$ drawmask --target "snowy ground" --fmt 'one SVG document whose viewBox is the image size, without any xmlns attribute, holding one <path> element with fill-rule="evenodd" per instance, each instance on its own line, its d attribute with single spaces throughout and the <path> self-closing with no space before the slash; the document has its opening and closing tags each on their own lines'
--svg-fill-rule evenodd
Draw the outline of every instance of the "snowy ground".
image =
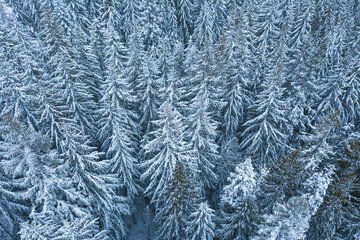
<svg viewBox="0 0 360 240">
<path fill-rule="evenodd" d="M 152 238 L 153 234 L 153 225 L 151 220 L 153 216 L 152 215 L 152 214 L 149 216 L 146 205 L 144 198 L 140 197 L 136 198 L 135 197 L 134 204 L 135 209 L 134 215 L 130 217 L 125 219 L 126 222 L 128 222 L 128 226 L 127 226 L 129 230 L 128 239 L 131 240 L 149 240 Z"/>
</svg>

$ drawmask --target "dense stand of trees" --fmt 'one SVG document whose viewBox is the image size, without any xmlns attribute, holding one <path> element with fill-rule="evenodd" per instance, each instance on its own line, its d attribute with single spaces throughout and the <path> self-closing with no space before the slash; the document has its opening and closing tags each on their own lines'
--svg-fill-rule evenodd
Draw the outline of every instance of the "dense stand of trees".
<svg viewBox="0 0 360 240">
<path fill-rule="evenodd" d="M 223 240 L 304 239 L 360 239 L 360 0 L 0 0 L 0 238 L 4 240 L 75 239 L 99 240 L 128 238 L 127 217 L 135 211 L 135 197 L 145 197 L 154 217 L 155 239 Z"/>
</svg>

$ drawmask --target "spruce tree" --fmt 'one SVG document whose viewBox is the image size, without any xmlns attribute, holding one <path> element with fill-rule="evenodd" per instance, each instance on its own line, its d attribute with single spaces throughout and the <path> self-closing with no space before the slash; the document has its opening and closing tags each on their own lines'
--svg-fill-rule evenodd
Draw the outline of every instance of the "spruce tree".
<svg viewBox="0 0 360 240">
<path fill-rule="evenodd" d="M 224 25 L 225 27 L 227 23 L 226 14 L 226 1 L 222 0 L 213 0 L 212 4 L 213 6 L 214 16 L 213 25 L 212 23 L 213 34 L 212 38 L 215 43 L 223 33 Z"/>
<path fill-rule="evenodd" d="M 273 76 L 271 72 L 263 84 L 263 91 L 256 96 L 255 102 L 251 105 L 249 110 L 252 117 L 244 124 L 245 130 L 242 135 L 243 139 L 241 146 L 245 151 L 248 156 L 254 156 L 257 166 L 269 166 L 276 161 L 276 160 L 286 148 L 286 133 L 288 129 L 288 122 L 285 116 L 285 103 L 281 97 L 283 90 L 279 85 L 281 81 L 277 81 L 276 76 Z"/>
<path fill-rule="evenodd" d="M 0 74 L 0 85 L 1 83 L 0 98 L 1 103 L 0 112 L 1 116 L 9 115 L 13 118 L 20 119 L 25 123 L 35 128 L 38 128 L 39 113 L 36 105 L 38 104 L 39 98 L 38 81 L 43 77 L 43 67 L 37 62 L 38 52 L 36 48 L 39 46 L 39 42 L 35 39 L 31 37 L 31 32 L 22 24 L 13 17 L 5 14 L 4 19 L 4 26 L 1 27 L 1 40 L 2 45 L 0 49 L 0 60 L 3 64 Z"/>
<path fill-rule="evenodd" d="M 256 236 L 257 225 L 259 221 L 259 215 L 257 207 L 255 193 L 257 186 L 257 179 L 250 157 L 237 166 L 234 172 L 231 173 L 228 180 L 229 184 L 225 186 L 221 195 L 220 205 L 221 213 L 220 221 L 221 227 L 218 231 L 218 236 L 222 239 L 234 239 L 238 240 L 247 239 Z"/>
<path fill-rule="evenodd" d="M 192 159 L 189 151 L 189 147 L 184 138 L 185 129 L 182 115 L 178 111 L 176 107 L 176 103 L 179 98 L 176 94 L 177 92 L 176 85 L 173 78 L 170 83 L 164 90 L 166 98 L 162 105 L 160 107 L 158 112 L 159 116 L 158 120 L 153 121 L 156 127 L 152 134 L 153 139 L 144 146 L 145 152 L 148 157 L 142 165 L 144 172 L 140 178 L 144 180 L 149 180 L 148 185 L 145 190 L 145 194 L 151 198 L 151 202 L 157 207 L 164 196 L 166 187 L 173 177 L 174 170 L 177 163 L 183 164 L 185 168 L 192 166 Z"/>
<path fill-rule="evenodd" d="M 221 137 L 221 144 L 224 145 L 234 137 L 239 137 L 239 133 L 240 127 L 244 122 L 246 118 L 247 108 L 251 101 L 251 98 L 249 90 L 249 86 L 251 78 L 250 74 L 251 66 L 251 57 L 249 37 L 250 36 L 247 19 L 245 15 L 245 10 L 240 13 L 236 8 L 227 19 L 229 24 L 224 34 L 225 36 L 225 52 L 224 54 L 226 71 L 225 76 L 228 80 L 225 86 L 225 94 L 226 105 L 224 109 L 222 124 L 222 128 L 224 132 Z"/>
<path fill-rule="evenodd" d="M 177 21 L 179 26 L 178 33 L 179 37 L 183 42 L 183 44 L 186 44 L 189 40 L 193 32 L 194 28 L 194 22 L 195 20 L 193 14 L 193 1 L 189 0 L 177 0 L 177 13 L 176 11 L 177 17 Z"/>
<path fill-rule="evenodd" d="M 141 20 L 141 10 L 142 12 L 141 0 L 127 0 L 122 3 L 122 7 L 121 20 L 123 24 L 122 29 L 126 41 L 128 41 L 130 36 L 132 33 L 134 26 L 138 24 Z"/>
<path fill-rule="evenodd" d="M 194 41 L 197 45 L 198 47 L 204 44 L 206 38 L 209 38 L 211 42 L 212 40 L 214 35 L 213 28 L 214 20 L 213 7 L 209 0 L 205 0 L 201 6 L 200 14 L 195 22 L 195 27 L 193 35 Z"/>
<path fill-rule="evenodd" d="M 156 210 L 155 222 L 158 224 L 158 228 L 156 236 L 156 239 L 174 239 L 178 240 L 182 239 L 186 239 L 186 228 L 190 223 L 190 214 L 194 212 L 195 205 L 198 195 L 198 190 L 194 181 L 186 166 L 178 160 L 173 171 L 173 175 L 163 191 L 164 193 L 163 198 L 159 199 L 159 204 Z M 199 226 L 200 222 L 196 225 Z M 194 236 L 188 236 L 191 237 L 196 237 Z"/>
<path fill-rule="evenodd" d="M 188 238 L 192 240 L 211 240 L 214 238 L 215 234 L 214 229 L 215 231 L 215 225 L 214 221 L 215 217 L 214 210 L 210 208 L 207 202 L 201 202 L 201 203 L 197 205 L 195 211 L 191 213 L 189 217 L 190 219 L 187 230 Z"/>
<path fill-rule="evenodd" d="M 210 110 L 210 96 L 207 78 L 198 83 L 198 84 L 194 90 L 195 97 L 190 102 L 190 110 L 185 123 L 189 126 L 187 130 L 187 137 L 195 158 L 196 168 L 199 173 L 199 178 L 204 187 L 213 188 L 218 176 L 214 173 L 215 166 L 219 157 L 218 154 L 218 147 L 215 141 L 216 135 L 217 123 L 213 119 L 212 113 Z"/>
<path fill-rule="evenodd" d="M 360 216 L 358 210 L 357 212 L 359 202 L 358 199 L 359 187 L 358 183 L 359 181 L 357 173 L 358 169 L 358 158 L 357 154 L 359 150 L 359 144 L 358 140 L 350 142 L 345 148 L 345 156 L 337 161 L 337 168 L 333 177 L 333 180 L 328 187 L 325 195 L 321 204 L 312 218 L 307 234 L 305 239 L 319 238 L 324 239 L 337 239 L 348 238 L 352 239 L 358 231 L 359 227 L 358 221 Z"/>
<path fill-rule="evenodd" d="M 159 43 L 161 38 L 164 36 L 162 31 L 161 30 L 161 19 L 160 19 L 158 2 L 154 0 L 143 0 L 142 3 L 142 7 L 143 11 L 142 16 L 141 26 L 143 26 L 142 31 L 142 37 L 144 40 L 144 47 L 146 51 L 150 51 L 153 47 L 153 49 L 157 49 Z"/>
<path fill-rule="evenodd" d="M 305 197 L 291 197 L 286 204 L 275 204 L 272 215 L 265 216 L 266 220 L 266 223 L 260 226 L 258 237 L 254 239 L 258 239 L 299 239 L 304 239 L 306 231 L 309 227 L 309 223 L 310 209 L 308 199 Z"/>
<path fill-rule="evenodd" d="M 142 162 L 145 158 L 143 148 L 148 142 L 152 140 L 152 136 L 151 134 L 156 128 L 156 127 L 153 121 L 158 120 L 158 110 L 160 106 L 160 89 L 159 72 L 155 63 L 154 57 L 151 53 L 149 56 L 145 56 L 142 65 L 142 76 L 138 79 L 138 84 L 135 88 L 139 97 L 140 104 L 139 109 L 140 111 L 139 124 L 142 129 L 141 142 L 141 147 L 140 158 Z"/>
</svg>

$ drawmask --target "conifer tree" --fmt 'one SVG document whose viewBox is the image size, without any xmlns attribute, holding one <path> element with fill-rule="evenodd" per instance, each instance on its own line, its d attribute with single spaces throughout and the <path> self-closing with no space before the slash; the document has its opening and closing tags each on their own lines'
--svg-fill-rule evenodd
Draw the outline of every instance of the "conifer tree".
<svg viewBox="0 0 360 240">
<path fill-rule="evenodd" d="M 344 121 L 353 124 L 357 121 L 359 113 L 359 108 L 358 101 L 353 101 L 356 99 L 359 92 L 359 87 L 358 85 L 360 77 L 359 69 L 360 69 L 358 60 L 360 57 L 360 42 L 358 38 L 354 37 L 359 30 L 359 24 L 358 26 L 359 19 L 355 13 L 359 10 L 359 5 L 356 5 L 350 1 L 346 4 L 347 7 L 346 14 L 347 12 L 346 23 L 342 25 L 348 29 L 346 31 L 347 33 L 345 38 L 344 63 L 342 66 L 346 68 L 345 73 L 345 79 L 344 79 L 342 100 L 346 109 L 344 119 Z"/>
<path fill-rule="evenodd" d="M 263 84 L 263 91 L 256 96 L 256 100 L 250 107 L 250 113 L 252 117 L 244 124 L 245 130 L 242 135 L 244 139 L 241 146 L 249 156 L 255 156 L 257 166 L 269 166 L 280 156 L 286 145 L 286 133 L 288 129 L 288 122 L 285 117 L 285 103 L 282 99 L 281 96 L 283 89 L 279 86 L 280 82 L 275 80 L 274 77 L 271 73 Z"/>
<path fill-rule="evenodd" d="M 360 51 L 358 51 L 357 56 L 354 56 L 353 60 L 351 60 L 350 66 L 344 80 L 343 85 L 343 93 L 341 97 L 341 100 L 346 108 L 343 118 L 345 123 L 350 123 L 355 124 L 359 118 L 360 109 L 359 102 L 355 100 L 358 99 L 360 78 L 360 70 L 359 61 L 355 60 L 360 58 Z"/>
<path fill-rule="evenodd" d="M 142 12 L 141 0 L 126 0 L 122 5 L 122 10 L 121 19 L 123 24 L 122 29 L 123 33 L 125 37 L 126 41 L 128 41 L 134 27 L 136 25 L 141 21 L 141 10 Z"/>
<path fill-rule="evenodd" d="M 359 222 L 360 216 L 360 212 L 358 211 L 359 201 L 358 203 L 359 195 L 359 178 L 358 176 L 354 179 L 355 181 L 350 188 L 350 205 L 344 206 L 345 208 L 346 214 L 345 214 L 340 226 L 337 231 L 336 237 L 340 239 L 343 238 L 353 237 L 356 239 L 359 235 L 360 226 Z M 359 139 L 356 133 L 349 138 L 344 150 L 345 156 L 344 160 L 340 162 L 341 166 L 340 169 L 344 170 L 344 165 L 346 174 L 354 174 L 350 172 L 356 171 L 359 167 L 358 163 L 359 161 L 359 157 L 358 153 L 360 149 Z"/>
<path fill-rule="evenodd" d="M 94 202 L 94 196 L 90 197 L 88 192 L 79 189 L 91 186 L 93 192 L 98 189 L 94 180 L 94 175 L 89 175 L 90 166 L 86 165 L 87 171 L 74 164 L 87 164 L 86 159 L 76 159 L 76 153 L 72 152 L 73 148 L 60 156 L 56 150 L 51 150 L 51 142 L 49 137 L 37 132 L 30 128 L 24 126 L 19 122 L 10 118 L 3 119 L 2 130 L 4 141 L 1 142 L 1 183 L 4 196 L 4 200 L 8 201 L 6 211 L 2 211 L 2 220 L 4 224 L 8 224 L 8 232 L 13 230 L 16 225 L 21 223 L 22 229 L 26 228 L 23 239 L 28 239 L 55 238 L 52 231 L 59 231 L 62 226 L 62 220 L 74 223 L 87 214 L 90 218 L 91 211 L 87 210 Z M 51 216 L 51 222 L 40 221 L 46 216 Z M 17 232 L 15 230 L 13 237 L 15 240 Z M 102 197 L 98 190 L 98 198 Z M 6 179 L 13 179 L 13 181 L 6 181 Z M 102 195 L 106 198 L 106 193 Z M 11 224 L 11 220 L 16 222 Z M 62 234 L 72 234 L 69 232 Z M 68 163 L 72 160 L 72 164 Z"/>
<path fill-rule="evenodd" d="M 294 12 L 293 14 L 294 22 L 290 28 L 290 38 L 288 42 L 289 50 L 289 60 L 286 66 L 288 75 L 287 79 L 288 83 L 287 98 L 290 103 L 290 108 L 289 119 L 293 126 L 292 129 L 294 138 L 290 140 L 297 143 L 296 135 L 297 137 L 300 131 L 305 132 L 310 130 L 315 113 L 314 104 L 319 98 L 316 83 L 316 75 L 315 71 L 316 61 L 321 56 L 314 56 L 316 51 L 314 45 L 314 40 L 311 26 L 314 16 L 314 12 L 313 3 L 310 1 L 305 1 L 303 4 L 293 3 Z M 321 55 L 319 52 L 315 55 Z"/>
<path fill-rule="evenodd" d="M 46 146 L 42 146 L 31 139 L 34 137 L 33 133 L 23 126 L 19 121 L 15 120 L 9 116 L 1 118 L 1 122 L 0 163 L 1 167 L 0 178 L 0 192 L 1 196 L 0 207 L 0 231 L 4 239 L 16 239 L 19 223 L 27 220 L 31 209 L 31 201 L 36 201 L 36 193 L 39 188 L 37 185 L 42 182 L 38 174 L 43 174 L 40 162 L 46 160 L 50 160 L 51 158 L 46 159 L 46 155 L 40 153 L 42 147 L 46 148 Z"/>
<path fill-rule="evenodd" d="M 186 169 L 191 165 L 191 157 L 189 153 L 189 147 L 184 138 L 184 128 L 183 118 L 176 108 L 176 102 L 179 98 L 176 94 L 176 85 L 173 78 L 166 90 L 166 99 L 159 109 L 159 119 L 154 121 L 156 128 L 152 133 L 153 139 L 143 147 L 149 157 L 142 165 L 145 170 L 141 177 L 144 180 L 149 180 L 148 186 L 145 190 L 145 195 L 150 196 L 152 203 L 158 206 L 160 200 L 163 199 L 165 189 L 168 183 L 172 179 L 176 164 L 179 163 L 183 164 Z"/>
<path fill-rule="evenodd" d="M 156 128 L 153 121 L 158 120 L 158 110 L 160 106 L 160 89 L 159 72 L 155 63 L 154 57 L 151 53 L 149 56 L 145 56 L 142 65 L 142 70 L 143 76 L 139 79 L 138 84 L 136 87 L 137 95 L 139 96 L 140 104 L 139 108 L 140 112 L 139 124 L 142 129 L 141 144 L 143 147 L 152 139 L 151 132 L 153 132 Z M 141 160 L 144 160 L 145 156 L 142 155 L 146 153 L 139 153 L 143 156 L 140 156 Z"/>
<path fill-rule="evenodd" d="M 173 48 L 174 44 L 178 39 L 178 25 L 176 13 L 176 7 L 175 2 L 174 0 L 172 1 L 159 1 L 159 11 L 161 23 L 160 26 L 162 36 L 167 36 L 170 43 Z"/>
<path fill-rule="evenodd" d="M 127 49 L 127 54 L 128 56 L 126 64 L 125 76 L 128 76 L 127 82 L 128 82 L 133 91 L 135 95 L 138 99 L 141 94 L 137 92 L 137 86 L 141 81 L 143 73 L 143 63 L 145 56 L 144 46 L 141 38 L 141 34 L 140 29 L 137 24 L 134 24 L 131 29 L 131 33 L 128 38 L 126 45 Z"/>
<path fill-rule="evenodd" d="M 222 0 L 213 0 L 213 3 L 212 3 L 214 10 L 214 16 L 212 28 L 213 30 L 213 34 L 212 38 L 215 43 L 219 38 L 223 32 L 223 29 L 227 22 L 226 15 L 226 1 Z"/>
<path fill-rule="evenodd" d="M 90 20 L 87 14 L 88 13 L 86 10 L 86 6 L 83 1 L 75 0 L 71 0 L 69 1 L 64 1 L 64 10 L 63 8 L 64 13 L 65 13 L 63 17 L 68 18 L 67 21 L 78 24 L 80 28 L 76 30 L 79 31 L 79 29 L 86 34 L 88 33 L 89 26 L 90 24 Z"/>
<path fill-rule="evenodd" d="M 219 59 L 217 59 L 216 49 L 214 44 L 212 44 L 210 38 L 206 37 L 204 44 L 197 52 L 197 62 L 194 67 L 195 75 L 194 74 L 190 80 L 190 84 L 194 86 L 198 85 L 199 86 L 202 81 L 205 82 L 209 92 L 210 106 L 210 111 L 213 112 L 214 119 L 217 123 L 221 121 L 221 113 L 225 105 L 223 96 L 224 88 L 223 76 L 220 73 L 218 76 L 218 70 L 217 66 Z M 192 93 L 196 93 L 197 89 L 193 89 Z M 189 94 L 192 98 L 194 95 Z"/>
<path fill-rule="evenodd" d="M 264 184 L 260 187 L 262 192 L 259 198 L 261 208 L 263 212 L 271 212 L 275 204 L 284 200 L 287 201 L 291 197 L 296 195 L 304 190 L 303 184 L 309 176 L 309 172 L 304 170 L 307 163 L 301 158 L 299 151 L 295 151 L 284 157 L 280 162 L 275 164 L 265 178 Z"/>
<path fill-rule="evenodd" d="M 201 6 L 200 14 L 195 22 L 195 27 L 193 35 L 194 41 L 197 45 L 198 47 L 204 44 L 206 38 L 209 38 L 211 42 L 214 35 L 213 28 L 214 20 L 213 7 L 209 0 L 205 0 Z"/>
<path fill-rule="evenodd" d="M 310 194 L 309 198 L 311 215 L 313 214 L 321 203 L 324 192 L 327 188 L 332 172 L 332 166 L 322 169 L 325 163 L 330 162 L 333 152 L 332 148 L 328 143 L 332 137 L 330 133 L 334 128 L 332 120 L 326 121 L 324 117 L 324 122 L 317 127 L 316 133 L 310 136 L 306 137 L 309 146 L 302 150 L 296 150 L 283 157 L 279 162 L 274 164 L 264 179 L 264 183 L 260 187 L 260 191 L 258 192 L 259 204 L 263 213 L 271 213 L 274 206 L 278 203 L 284 204 L 292 197 L 302 195 Z"/>
<path fill-rule="evenodd" d="M 228 18 L 228 27 L 225 32 L 225 62 L 226 70 L 225 75 L 228 80 L 225 89 L 226 93 L 225 94 L 226 104 L 223 115 L 222 128 L 224 132 L 221 137 L 221 144 L 224 145 L 234 137 L 239 137 L 238 130 L 246 118 L 247 108 L 251 101 L 250 93 L 248 90 L 250 82 L 251 57 L 250 48 L 248 23 L 245 14 L 245 9 L 242 13 L 235 9 Z"/>
<path fill-rule="evenodd" d="M 210 208 L 206 202 L 201 202 L 197 207 L 194 212 L 192 212 L 189 218 L 191 219 L 188 225 L 188 226 L 187 230 L 189 239 L 194 240 L 211 240 L 213 239 L 215 234 L 214 229 L 215 231 L 215 225 L 214 221 L 215 217 L 214 210 Z"/>
<path fill-rule="evenodd" d="M 137 129 L 137 124 L 132 120 L 136 117 L 132 111 L 128 108 L 132 98 L 129 92 L 128 84 L 123 75 L 123 67 L 120 65 L 125 63 L 121 61 L 124 56 L 121 51 L 125 51 L 124 45 L 117 46 L 118 42 L 113 42 L 115 46 L 108 45 L 105 62 L 108 67 L 106 73 L 106 79 L 103 85 L 103 96 L 101 100 L 103 108 L 101 108 L 100 129 L 99 135 L 101 138 L 103 143 L 102 148 L 106 153 L 106 157 L 111 161 L 112 169 L 123 181 L 124 187 L 130 196 L 136 195 L 139 188 L 135 180 L 138 173 L 137 166 L 136 168 L 137 161 L 134 155 L 133 132 L 130 132 L 131 129 Z"/>
<path fill-rule="evenodd" d="M 167 36 L 160 40 L 159 47 L 157 54 L 157 65 L 159 73 L 159 82 L 160 86 L 164 89 L 169 85 L 169 81 L 170 73 L 173 67 L 173 57 L 171 53 L 172 49 L 170 40 L 171 39 Z"/>
<path fill-rule="evenodd" d="M 220 205 L 221 207 L 221 216 L 220 221 L 221 227 L 218 232 L 219 237 L 222 239 L 234 239 L 238 240 L 247 239 L 256 236 L 257 225 L 259 220 L 258 210 L 257 208 L 255 192 L 257 187 L 257 181 L 254 169 L 250 157 L 237 166 L 234 172 L 230 174 L 229 180 L 229 184 L 225 186 L 221 195 Z"/>
<path fill-rule="evenodd" d="M 112 36 L 115 38 L 120 38 L 120 40 L 123 40 L 121 34 L 120 36 L 121 30 L 121 17 L 120 13 L 121 7 L 121 3 L 117 0 L 102 0 L 99 11 L 100 11 L 100 16 L 99 16 L 102 26 L 103 30 L 107 32 L 108 36 Z M 112 34 L 112 33 L 117 33 L 113 35 Z M 103 37 L 106 38 L 106 36 Z"/>
<path fill-rule="evenodd" d="M 261 70 L 266 72 L 266 67 L 267 61 L 271 55 L 274 49 L 275 43 L 280 31 L 278 21 L 279 12 L 275 1 L 267 0 L 262 2 L 256 7 L 257 13 L 256 25 L 255 23 L 254 29 L 256 32 L 256 37 L 254 40 L 254 46 L 255 46 L 258 58 L 258 64 L 260 64 Z"/>
<path fill-rule="evenodd" d="M 165 187 L 163 197 L 159 200 L 159 204 L 156 211 L 155 221 L 158 225 L 157 235 L 156 239 L 174 239 L 178 240 L 187 238 L 185 228 L 189 226 L 190 214 L 194 212 L 195 204 L 197 200 L 198 189 L 196 188 L 196 184 L 191 175 L 188 171 L 185 165 L 178 160 L 173 171 L 173 175 Z"/>
<path fill-rule="evenodd" d="M 62 101 L 67 100 L 62 93 L 64 88 L 68 87 L 67 97 L 73 93 L 73 82 L 69 79 L 74 79 L 75 72 L 73 70 L 71 75 L 67 73 L 67 68 L 71 66 L 74 67 L 74 59 L 71 59 L 67 52 L 68 50 L 66 41 L 65 30 L 59 25 L 57 23 L 48 6 L 44 3 L 42 6 L 42 12 L 41 21 L 43 40 L 45 49 L 43 53 L 46 57 L 46 64 L 47 70 L 44 76 L 40 81 L 41 93 L 40 97 L 41 111 L 41 116 L 40 120 L 44 131 L 50 136 L 56 148 L 60 146 L 60 142 L 63 137 L 62 123 L 66 118 L 66 121 L 70 121 L 69 112 L 70 103 L 69 105 Z M 59 81 L 51 81 L 55 78 Z"/>
<path fill-rule="evenodd" d="M 161 30 L 161 21 L 159 13 L 159 9 L 158 2 L 154 0 L 143 0 L 142 3 L 143 9 L 141 26 L 143 26 L 142 31 L 142 37 L 144 40 L 144 46 L 146 51 L 150 51 L 153 47 L 153 49 L 157 49 L 159 43 L 162 36 L 163 37 L 164 36 L 162 31 Z"/>
<path fill-rule="evenodd" d="M 85 3 L 85 7 L 88 13 L 88 18 L 93 21 L 94 20 L 99 17 L 99 11 L 101 3 L 101 0 L 86 0 Z"/>
<path fill-rule="evenodd" d="M 66 220 L 66 219 L 59 222 L 57 218 L 52 216 L 51 217 L 51 212 L 37 217 L 36 221 L 30 224 L 27 222 L 22 224 L 20 232 L 21 240 L 51 239 L 57 239 L 62 240 L 73 239 L 100 240 L 104 239 L 105 240 L 109 239 L 106 235 L 106 231 L 97 232 L 93 230 L 96 226 L 98 219 L 93 219 L 89 216 L 84 216 L 71 221 Z"/>
<path fill-rule="evenodd" d="M 177 0 L 177 20 L 179 27 L 179 34 L 178 32 L 179 37 L 183 42 L 185 44 L 188 42 L 193 32 L 194 28 L 194 22 L 195 20 L 193 14 L 193 10 L 194 6 L 193 5 L 193 1 L 189 0 Z"/>
<path fill-rule="evenodd" d="M 310 209 L 308 200 L 304 197 L 291 197 L 286 204 L 276 204 L 274 207 L 273 214 L 265 217 L 267 222 L 259 227 L 259 237 L 254 239 L 304 239 L 306 231 L 309 227 L 309 223 Z"/>
<path fill-rule="evenodd" d="M 345 147 L 345 157 L 337 161 L 337 168 L 335 171 L 335 175 L 327 190 L 322 203 L 313 217 L 305 239 L 319 238 L 324 239 L 330 239 L 334 238 L 339 239 L 346 237 L 353 238 L 359 228 L 358 220 L 360 216 L 358 210 L 357 212 L 358 206 L 359 181 L 357 173 L 358 169 L 358 164 L 356 163 L 358 160 L 359 143 L 357 140 L 351 141 L 349 145 Z"/>
<path fill-rule="evenodd" d="M 184 96 L 184 101 L 188 104 L 191 98 L 193 97 L 191 93 L 192 89 L 192 85 L 191 80 L 193 76 L 197 74 L 197 66 L 198 60 L 197 49 L 195 44 L 192 39 L 191 37 L 185 50 L 184 65 L 184 86 L 186 93 Z M 188 109 L 186 109 L 187 113 Z"/>
<path fill-rule="evenodd" d="M 332 137 L 330 133 L 336 125 L 336 117 L 331 116 L 324 118 L 323 122 L 317 126 L 316 131 L 312 136 L 306 138 L 309 146 L 302 150 L 297 150 L 284 157 L 279 163 L 273 166 L 265 177 L 258 193 L 259 206 L 263 214 L 263 219 L 259 227 L 259 239 L 267 238 L 272 239 L 286 239 L 290 238 L 299 239 L 303 239 L 311 224 L 310 219 L 318 210 L 323 201 L 325 193 L 328 188 L 333 172 L 333 167 L 330 163 L 331 159 L 332 149 L 327 143 Z"/>
<path fill-rule="evenodd" d="M 221 99 L 219 99 L 219 93 L 215 90 L 218 85 L 218 79 L 215 74 L 214 65 L 215 63 L 212 46 L 208 37 L 202 50 L 198 51 L 198 61 L 194 67 L 195 74 L 190 80 L 190 86 L 192 89 L 187 94 L 189 105 L 186 120 L 187 129 L 186 132 L 186 136 L 196 159 L 196 171 L 199 171 L 200 183 L 204 185 L 204 187 L 211 188 L 213 187 L 217 180 L 217 175 L 213 172 L 219 158 L 219 149 L 217 143 L 216 143 L 218 123 L 218 116 L 220 115 Z"/>
<path fill-rule="evenodd" d="M 130 63 L 127 58 L 127 49 L 122 43 L 119 33 L 116 29 L 119 18 L 115 3 L 108 3 L 103 6 L 103 23 L 106 28 L 104 30 L 104 41 L 106 46 L 104 51 L 105 75 L 106 79 L 102 86 L 102 97 L 101 101 L 102 107 L 100 110 L 101 117 L 99 121 L 100 128 L 99 135 L 102 142 L 102 149 L 105 153 L 108 160 L 110 160 L 111 172 L 117 175 L 126 194 L 131 198 L 138 193 L 139 187 L 135 180 L 139 174 L 137 167 L 137 160 L 135 154 L 136 145 L 133 141 L 138 133 L 138 127 L 136 121 L 136 114 L 130 109 L 135 97 L 131 93 L 129 80 L 125 74 L 126 65 Z"/>
<path fill-rule="evenodd" d="M 127 204 L 124 199 L 119 196 L 115 186 L 119 186 L 119 180 L 106 172 L 109 162 L 99 160 L 99 154 L 92 145 L 89 137 L 83 130 L 83 122 L 82 113 L 89 114 L 89 109 L 93 108 L 91 101 L 92 97 L 88 95 L 88 89 L 84 81 L 82 69 L 77 63 L 78 58 L 74 55 L 78 53 L 69 36 L 70 32 L 66 32 L 64 28 L 58 23 L 59 19 L 54 19 L 49 12 L 44 11 L 43 19 L 44 29 L 44 36 L 46 36 L 47 52 L 50 57 L 48 64 L 51 73 L 50 78 L 43 80 L 44 94 L 42 99 L 43 109 L 42 119 L 49 135 L 52 139 L 57 149 L 61 154 L 65 161 L 68 171 L 72 176 L 70 181 L 73 186 L 83 189 L 76 194 L 83 194 L 88 195 L 89 200 L 85 201 L 92 209 L 87 209 L 87 213 L 96 216 L 101 216 L 101 223 L 103 227 L 111 229 L 110 235 L 118 237 L 125 234 L 125 228 L 122 221 L 122 215 L 128 213 Z M 113 170 L 118 174 L 117 165 L 112 161 Z M 110 210 L 114 203 L 117 207 Z M 114 221 L 115 216 L 118 220 Z"/>
<path fill-rule="evenodd" d="M 217 177 L 214 171 L 216 163 L 219 157 L 218 154 L 218 147 L 215 141 L 217 124 L 213 119 L 210 109 L 210 94 L 208 88 L 208 82 L 204 78 L 194 90 L 195 97 L 190 101 L 190 110 L 185 123 L 189 126 L 187 130 L 187 137 L 196 160 L 196 166 L 199 173 L 199 177 L 200 181 L 205 187 L 210 188 L 214 187 Z"/>
<path fill-rule="evenodd" d="M 43 70 L 41 65 L 36 61 L 38 51 L 34 49 L 39 45 L 37 41 L 31 37 L 31 32 L 27 30 L 24 26 L 11 16 L 5 14 L 4 19 L 4 26 L 1 27 L 1 40 L 2 45 L 0 49 L 0 58 L 3 63 L 3 68 L 1 69 L 0 76 L 1 91 L 0 96 L 1 101 L 0 114 L 2 116 L 8 115 L 16 119 L 20 119 L 25 123 L 35 128 L 38 128 L 38 123 L 39 113 L 36 106 L 39 100 L 38 95 L 38 80 L 42 78 Z"/>
</svg>

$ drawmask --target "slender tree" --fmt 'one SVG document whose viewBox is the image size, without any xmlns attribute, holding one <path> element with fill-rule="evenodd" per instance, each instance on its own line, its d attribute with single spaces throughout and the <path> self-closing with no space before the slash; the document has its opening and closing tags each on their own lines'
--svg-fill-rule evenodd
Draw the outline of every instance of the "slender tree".
<svg viewBox="0 0 360 240">
<path fill-rule="evenodd" d="M 232 239 L 241 240 L 256 236 L 257 225 L 259 221 L 259 215 L 256 203 L 256 198 L 255 194 L 257 181 L 254 169 L 250 157 L 237 166 L 234 172 L 231 173 L 229 179 L 229 184 L 225 186 L 221 195 L 220 205 L 221 207 L 221 216 L 220 221 L 221 227 L 218 232 L 219 237 L 222 239 Z"/>
</svg>

